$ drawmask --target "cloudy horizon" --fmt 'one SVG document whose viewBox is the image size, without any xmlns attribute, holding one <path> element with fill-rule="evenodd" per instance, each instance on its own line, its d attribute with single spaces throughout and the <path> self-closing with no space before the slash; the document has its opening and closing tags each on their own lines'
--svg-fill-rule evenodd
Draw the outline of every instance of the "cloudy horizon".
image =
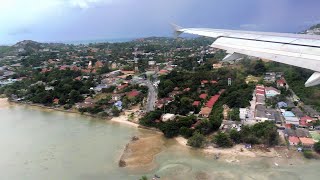
<svg viewBox="0 0 320 180">
<path fill-rule="evenodd" d="M 201 27 L 214 28 L 282 32 L 299 32 L 306 29 L 312 25 L 320 22 L 320 13 L 318 9 L 320 2 L 315 0 L 307 0 L 303 1 L 291 0 L 279 0 L 275 1 L 265 0 L 226 0 L 222 1 L 214 0 L 137 0 L 44 0 L 40 1 L 36 0 L 0 0 L 0 44 L 10 44 L 27 39 L 44 42 L 58 42 L 103 39 L 135 38 L 153 36 L 170 36 L 172 33 L 169 23 L 173 22 L 185 27 Z"/>
</svg>

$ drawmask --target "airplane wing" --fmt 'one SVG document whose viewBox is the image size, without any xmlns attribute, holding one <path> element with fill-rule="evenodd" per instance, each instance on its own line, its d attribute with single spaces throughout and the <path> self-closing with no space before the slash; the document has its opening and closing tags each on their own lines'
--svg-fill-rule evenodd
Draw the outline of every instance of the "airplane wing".
<svg viewBox="0 0 320 180">
<path fill-rule="evenodd" d="M 230 30 L 218 29 L 196 28 L 184 28 L 174 25 L 176 37 L 182 33 L 192 34 L 216 38 L 211 47 L 226 50 L 228 54 L 223 60 L 236 60 L 246 55 L 253 56 L 278 62 L 308 69 L 315 71 L 315 73 L 309 78 L 305 84 L 306 87 L 314 86 L 320 84 L 320 36 L 313 35 L 281 33 L 263 32 L 246 31 Z"/>
</svg>

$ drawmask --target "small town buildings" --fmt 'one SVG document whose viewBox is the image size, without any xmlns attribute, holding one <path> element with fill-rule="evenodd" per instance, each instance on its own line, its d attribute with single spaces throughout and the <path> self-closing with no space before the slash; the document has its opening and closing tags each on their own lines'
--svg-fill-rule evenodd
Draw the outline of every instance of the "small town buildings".
<svg viewBox="0 0 320 180">
<path fill-rule="evenodd" d="M 277 89 L 273 87 L 266 87 L 265 89 L 265 93 L 267 98 L 273 97 L 277 95 L 280 95 L 281 93 L 282 92 Z"/>
<path fill-rule="evenodd" d="M 176 116 L 173 114 L 168 113 L 163 115 L 162 114 L 161 120 L 164 122 L 170 121 L 174 120 Z"/>
<path fill-rule="evenodd" d="M 301 127 L 309 127 L 310 124 L 313 120 L 314 119 L 309 116 L 304 116 L 300 118 L 299 125 Z"/>
<path fill-rule="evenodd" d="M 212 110 L 213 109 L 208 107 L 205 107 L 201 108 L 201 109 L 199 113 L 200 116 L 203 117 L 208 118 Z"/>
</svg>

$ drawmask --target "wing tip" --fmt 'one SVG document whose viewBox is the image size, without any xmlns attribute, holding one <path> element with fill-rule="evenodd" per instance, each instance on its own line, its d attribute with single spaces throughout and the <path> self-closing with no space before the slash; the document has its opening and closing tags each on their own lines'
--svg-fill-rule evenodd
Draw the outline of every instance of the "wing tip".
<svg viewBox="0 0 320 180">
<path fill-rule="evenodd" d="M 174 37 L 177 38 L 180 34 L 184 33 L 183 32 L 182 28 L 183 29 L 182 27 L 177 25 L 173 23 L 170 23 L 170 24 L 172 27 L 174 31 Z"/>
</svg>

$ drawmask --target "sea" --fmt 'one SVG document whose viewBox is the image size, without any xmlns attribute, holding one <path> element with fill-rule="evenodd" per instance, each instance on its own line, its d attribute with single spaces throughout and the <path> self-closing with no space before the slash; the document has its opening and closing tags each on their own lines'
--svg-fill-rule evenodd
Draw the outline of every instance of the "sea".
<svg viewBox="0 0 320 180">
<path fill-rule="evenodd" d="M 162 150 L 154 159 L 155 166 L 151 168 L 120 168 L 117 163 L 126 145 L 134 135 L 146 135 L 147 131 L 123 124 L 87 117 L 77 114 L 52 111 L 20 105 L 0 106 L 0 158 L 1 180 L 35 180 L 39 179 L 54 180 L 103 180 L 109 179 L 118 180 L 138 180 L 144 175 L 151 179 L 156 175 L 161 179 L 180 180 L 198 180 L 202 179 L 237 180 L 281 180 L 285 179 L 296 180 L 304 180 L 320 179 L 320 160 L 307 160 L 297 163 L 280 163 L 276 166 L 271 158 L 254 158 L 233 162 L 215 158 L 212 154 L 205 154 L 201 151 L 185 147 L 170 139 L 166 139 Z"/>
</svg>

